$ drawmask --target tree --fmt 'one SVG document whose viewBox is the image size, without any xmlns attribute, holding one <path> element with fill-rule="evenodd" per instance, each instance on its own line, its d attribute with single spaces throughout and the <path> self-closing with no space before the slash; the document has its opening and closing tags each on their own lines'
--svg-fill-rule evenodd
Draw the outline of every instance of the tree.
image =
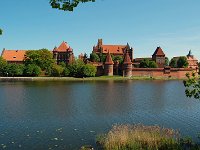
<svg viewBox="0 0 200 150">
<path fill-rule="evenodd" d="M 100 62 L 105 62 L 106 60 L 106 54 L 99 53 L 101 54 L 99 54 Z"/>
<path fill-rule="evenodd" d="M 18 64 L 12 63 L 14 64 L 7 64 L 7 65 L 4 71 L 4 76 L 13 76 L 11 77 L 18 76 L 22 76 L 23 74 L 24 69 L 24 65 L 22 64 Z"/>
<path fill-rule="evenodd" d="M 83 75 L 86 77 L 94 77 L 95 76 L 97 71 L 96 67 L 90 64 L 87 64 L 83 66 Z"/>
<path fill-rule="evenodd" d="M 93 51 L 90 55 L 90 61 L 95 62 L 99 62 L 100 60 L 99 56 L 95 53 Z"/>
<path fill-rule="evenodd" d="M 70 76 L 70 69 L 67 67 L 66 67 L 63 72 L 63 75 L 66 77 Z"/>
<path fill-rule="evenodd" d="M 165 66 L 169 66 L 169 58 L 167 57 L 165 57 Z"/>
<path fill-rule="evenodd" d="M 95 2 L 95 0 L 50 0 L 50 4 L 52 7 L 53 8 L 59 9 L 60 10 L 69 11 L 73 11 L 74 8 L 77 7 L 80 2 L 82 3 L 89 2 Z"/>
<path fill-rule="evenodd" d="M 185 80 L 183 81 L 185 88 L 186 86 L 185 92 L 186 96 L 192 98 L 190 97 L 194 97 L 196 99 L 200 99 L 200 78 L 198 78 L 194 72 L 193 72 L 191 76 L 190 75 L 189 73 L 186 74 L 187 80 Z"/>
<path fill-rule="evenodd" d="M 62 76 L 64 69 L 62 66 L 54 64 L 52 67 L 51 72 L 51 76 Z"/>
<path fill-rule="evenodd" d="M 158 66 L 156 62 L 154 61 L 149 61 L 149 68 L 157 68 Z"/>
<path fill-rule="evenodd" d="M 0 35 L 2 35 L 3 31 L 4 30 L 0 29 Z"/>
<path fill-rule="evenodd" d="M 34 64 L 29 64 L 25 66 L 24 71 L 24 75 L 27 76 L 39 76 L 41 73 L 41 68 L 38 66 Z"/>
<path fill-rule="evenodd" d="M 169 66 L 173 68 L 177 68 L 177 59 L 173 58 L 170 60 Z"/>
<path fill-rule="evenodd" d="M 5 72 L 5 71 L 7 64 L 6 60 L 1 57 L 0 58 L 0 76 L 4 76 Z"/>
<path fill-rule="evenodd" d="M 120 64 L 124 63 L 123 62 L 123 57 L 121 56 L 116 56 L 112 55 L 113 62 L 114 61 L 119 61 Z"/>
<path fill-rule="evenodd" d="M 75 60 L 72 64 L 71 63 L 68 67 L 70 71 L 70 76 L 75 77 L 83 77 L 83 69 L 82 69 L 84 65 L 85 65 L 83 61 L 79 59 Z"/>
<path fill-rule="evenodd" d="M 149 61 L 149 59 L 145 59 L 141 61 L 139 67 L 140 68 L 157 68 L 158 67 L 155 61 Z"/>
<path fill-rule="evenodd" d="M 177 67 L 180 68 L 187 68 L 189 64 L 186 57 L 184 56 L 181 57 L 180 56 L 177 62 Z"/>
<path fill-rule="evenodd" d="M 42 49 L 38 50 L 31 50 L 26 52 L 26 57 L 25 62 L 26 66 L 28 64 L 34 64 L 38 66 L 43 70 L 45 70 L 50 67 L 55 63 L 55 61 L 52 56 L 52 54 L 49 50 L 45 49 Z"/>
</svg>

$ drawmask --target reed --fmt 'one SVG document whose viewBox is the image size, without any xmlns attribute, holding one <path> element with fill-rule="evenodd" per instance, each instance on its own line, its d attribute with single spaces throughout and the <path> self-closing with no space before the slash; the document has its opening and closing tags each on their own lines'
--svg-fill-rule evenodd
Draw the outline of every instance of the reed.
<svg viewBox="0 0 200 150">
<path fill-rule="evenodd" d="M 163 149 L 161 150 L 174 149 L 182 149 L 180 148 L 179 139 L 179 132 L 175 130 L 171 129 L 164 128 L 157 126 L 145 126 L 140 124 L 138 125 L 114 125 L 112 129 L 107 133 L 109 134 L 101 135 L 97 136 L 97 141 L 98 145 L 103 148 L 101 149 L 110 150 L 124 150 L 139 149 L 154 150 L 158 150 Z"/>
</svg>

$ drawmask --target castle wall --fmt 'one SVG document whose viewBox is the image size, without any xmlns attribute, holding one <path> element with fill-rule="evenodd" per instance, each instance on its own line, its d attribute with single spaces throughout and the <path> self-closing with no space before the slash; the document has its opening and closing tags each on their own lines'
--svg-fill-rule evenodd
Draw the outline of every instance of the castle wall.
<svg viewBox="0 0 200 150">
<path fill-rule="evenodd" d="M 164 68 L 133 68 L 132 71 L 132 76 L 141 76 L 146 77 L 144 76 L 149 77 L 160 77 L 164 78 L 162 77 L 171 78 L 180 78 L 178 79 L 186 78 L 186 73 L 192 73 L 193 71 L 196 72 L 196 69 L 186 68 L 172 68 L 168 70 L 167 70 Z"/>
</svg>

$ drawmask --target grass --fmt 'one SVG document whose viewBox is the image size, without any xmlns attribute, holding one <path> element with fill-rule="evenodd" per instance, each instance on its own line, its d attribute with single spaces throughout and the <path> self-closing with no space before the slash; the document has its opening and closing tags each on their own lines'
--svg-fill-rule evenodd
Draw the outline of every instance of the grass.
<svg viewBox="0 0 200 150">
<path fill-rule="evenodd" d="M 198 147 L 191 142 L 188 142 L 188 140 L 180 140 L 180 136 L 178 131 L 171 129 L 166 128 L 162 128 L 158 126 L 145 126 L 140 124 L 138 125 L 116 125 L 106 134 L 102 135 L 98 135 L 96 139 L 98 147 L 101 149 L 106 150 L 139 150 L 144 150 L 142 149 L 149 150 L 177 150 L 186 148 L 193 149 L 199 149 L 199 147 Z"/>
</svg>

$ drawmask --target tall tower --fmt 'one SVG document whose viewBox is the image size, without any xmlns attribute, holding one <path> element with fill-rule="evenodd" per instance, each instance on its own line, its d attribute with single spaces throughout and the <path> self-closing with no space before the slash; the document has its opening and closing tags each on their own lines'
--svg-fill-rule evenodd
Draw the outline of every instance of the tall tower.
<svg viewBox="0 0 200 150">
<path fill-rule="evenodd" d="M 132 75 L 132 64 L 128 51 L 127 51 L 124 57 L 123 68 L 123 73 L 124 71 L 123 75 L 126 77 L 131 77 Z"/>
<path fill-rule="evenodd" d="M 108 76 L 113 76 L 113 64 L 114 64 L 111 56 L 109 52 L 108 51 L 106 58 L 106 60 L 104 66 L 104 74 Z"/>
</svg>

